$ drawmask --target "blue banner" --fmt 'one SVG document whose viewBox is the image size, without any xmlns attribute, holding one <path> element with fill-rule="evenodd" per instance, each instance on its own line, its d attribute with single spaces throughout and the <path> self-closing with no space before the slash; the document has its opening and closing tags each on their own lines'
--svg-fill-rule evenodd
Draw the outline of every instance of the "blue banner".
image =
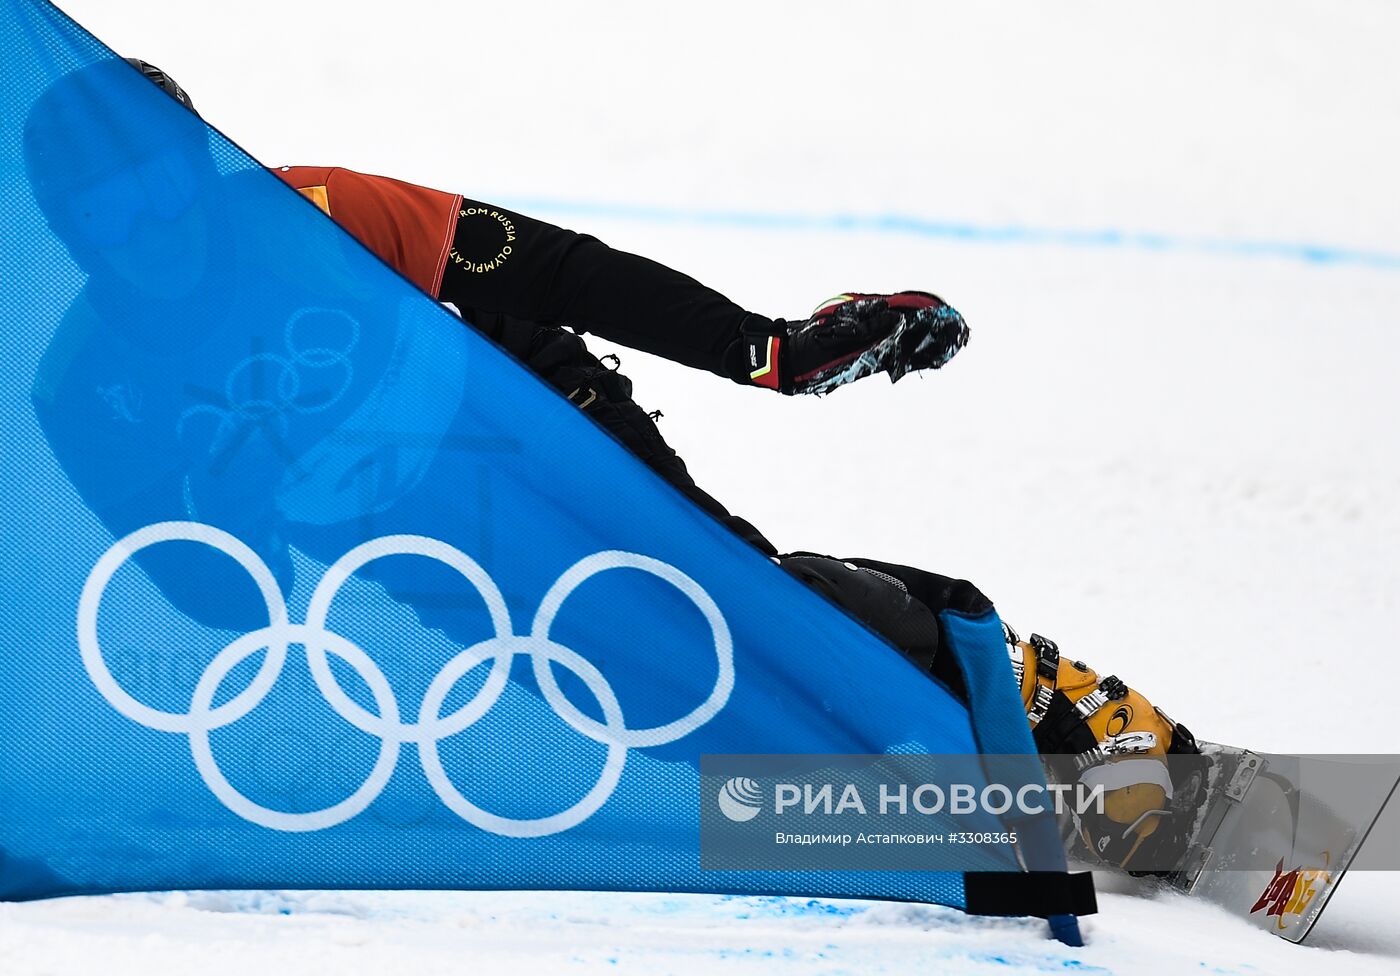
<svg viewBox="0 0 1400 976">
<path fill-rule="evenodd" d="M 189 887 L 568 888 L 854 895 L 965 905 L 961 873 L 902 871 L 717 872 L 700 870 L 700 756 L 708 753 L 974 753 L 993 737 L 1002 751 L 1033 752 L 1004 656 L 977 664 L 1005 682 L 972 680 L 973 709 L 684 499 L 564 399 L 349 238 L 331 220 L 45 2 L 6 0 L 0 8 L 3 222 L 0 408 L 4 512 L 0 568 L 7 622 L 0 639 L 6 694 L 0 717 L 0 897 Z M 1017 871 L 1014 849 L 991 846 L 985 868 Z"/>
</svg>

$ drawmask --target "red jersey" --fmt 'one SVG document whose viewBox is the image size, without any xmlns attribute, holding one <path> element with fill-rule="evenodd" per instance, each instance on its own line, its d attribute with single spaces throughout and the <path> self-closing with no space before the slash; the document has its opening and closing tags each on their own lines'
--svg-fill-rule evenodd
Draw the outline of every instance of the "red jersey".
<svg viewBox="0 0 1400 976">
<path fill-rule="evenodd" d="M 272 172 L 316 204 L 350 234 L 421 289 L 438 298 L 462 198 L 456 195 L 380 176 L 367 175 L 339 167 L 279 167 Z"/>
</svg>

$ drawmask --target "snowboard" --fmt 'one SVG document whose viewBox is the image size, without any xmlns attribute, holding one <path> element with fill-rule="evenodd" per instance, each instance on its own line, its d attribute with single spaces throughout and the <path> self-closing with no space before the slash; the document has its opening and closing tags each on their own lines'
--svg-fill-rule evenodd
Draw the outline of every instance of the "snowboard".
<svg viewBox="0 0 1400 976">
<path fill-rule="evenodd" d="M 1315 926 L 1346 872 L 1360 862 L 1364 867 L 1400 869 L 1400 799 L 1393 799 L 1400 784 L 1400 756 L 1329 756 L 1270 754 L 1217 743 L 1199 742 L 1203 755 L 1209 758 L 1206 779 L 1183 853 L 1175 869 L 1151 881 L 1211 903 L 1273 935 L 1297 944 L 1303 942 Z M 1100 870 L 1081 845 L 1071 845 L 1071 859 Z"/>
<path fill-rule="evenodd" d="M 1198 812 L 1197 827 L 1178 871 L 1168 879 L 1171 885 L 1191 896 L 1211 902 L 1277 936 L 1298 944 L 1308 937 L 1347 871 L 1363 856 L 1367 867 L 1394 867 L 1397 838 L 1395 811 L 1386 812 L 1400 782 L 1400 756 L 1303 756 L 1268 754 L 1205 741 L 1200 748 L 1212 761 L 1208 793 Z"/>
</svg>

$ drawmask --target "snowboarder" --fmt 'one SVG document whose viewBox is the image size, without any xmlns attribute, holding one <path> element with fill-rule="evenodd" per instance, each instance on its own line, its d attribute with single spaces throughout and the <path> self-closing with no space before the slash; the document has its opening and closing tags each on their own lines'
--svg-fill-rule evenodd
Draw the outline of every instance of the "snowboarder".
<svg viewBox="0 0 1400 976">
<path fill-rule="evenodd" d="M 756 529 L 701 489 L 633 395 L 629 379 L 589 352 L 581 335 L 589 333 L 751 386 L 786 395 L 822 395 L 879 372 L 896 381 L 909 372 L 943 367 L 966 345 L 969 330 L 957 311 L 929 291 L 843 294 L 798 319 L 769 318 L 738 306 L 710 288 L 657 262 L 610 248 L 598 240 L 503 208 L 450 193 L 336 167 L 283 167 L 273 172 L 406 278 L 437 299 L 532 370 L 687 497 L 788 571 L 865 623 L 955 692 L 962 680 L 949 654 L 940 655 L 939 611 L 980 612 L 991 605 L 973 584 L 919 569 L 864 558 L 838 559 L 811 552 L 782 553 Z M 1122 867 L 1161 862 L 1163 849 L 1184 841 L 1182 809 L 1191 805 L 1160 760 L 1170 753 L 1198 753 L 1192 734 L 1114 676 L 1101 676 L 1036 634 L 1025 640 L 1007 629 L 1007 647 L 1038 749 L 1067 758 L 1068 773 L 1109 791 L 1104 816 L 1080 821 L 1081 838 L 1099 859 Z M 228 438 L 221 402 L 184 410 L 177 422 L 179 442 L 164 446 L 132 431 L 140 404 L 116 381 L 108 354 L 91 358 L 56 340 L 36 379 L 34 402 L 60 460 L 89 503 L 114 531 L 127 531 L 146 516 L 131 497 L 109 498 L 103 452 L 75 450 L 55 407 L 78 382 L 103 389 L 107 415 L 84 418 L 82 434 L 90 444 L 108 429 L 130 457 L 184 450 L 192 437 Z M 122 301 L 121 262 L 139 258 L 94 258 L 102 249 L 131 243 L 145 221 L 170 223 L 178 240 L 181 212 L 113 212 L 85 190 L 99 175 L 65 153 L 63 127 L 80 126 L 100 142 L 102 127 L 82 117 L 82 106 L 53 91 L 40 100 L 26 127 L 25 156 L 64 176 L 34 183 L 51 227 L 91 276 L 88 288 L 105 300 Z M 101 180 L 158 180 L 192 204 L 205 180 L 216 179 L 207 149 L 172 131 L 157 155 L 114 168 L 112 155 L 90 150 L 84 158 L 102 157 Z M 172 503 L 204 498 L 202 511 L 227 520 L 271 521 L 187 474 L 182 483 L 148 487 L 143 497 L 164 491 Z M 178 256 L 164 253 L 171 309 L 199 287 L 194 271 L 183 277 Z M 188 593 L 185 606 L 206 622 L 226 624 L 242 612 L 233 598 L 212 609 Z M 127 62 L 193 112 L 191 97 L 159 68 L 132 58 Z M 188 581 L 153 559 L 144 565 L 178 606 Z M 357 334 L 356 342 L 383 344 L 383 359 L 413 355 L 398 338 Z M 463 382 L 442 363 L 423 366 L 447 384 Z M 304 410 L 325 410 L 344 391 L 329 390 Z M 93 69 L 130 70 L 114 61 Z M 186 341 L 166 334 L 143 341 Z"/>
</svg>

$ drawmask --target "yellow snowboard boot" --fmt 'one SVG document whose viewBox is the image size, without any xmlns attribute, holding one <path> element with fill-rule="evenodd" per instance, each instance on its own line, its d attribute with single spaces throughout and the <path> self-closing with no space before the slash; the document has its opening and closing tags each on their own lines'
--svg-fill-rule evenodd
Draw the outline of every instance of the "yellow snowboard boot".
<svg viewBox="0 0 1400 976">
<path fill-rule="evenodd" d="M 1008 625 L 1006 637 L 1013 670 L 1039 752 L 1058 757 L 1050 763 L 1057 778 L 1103 789 L 1103 806 L 1075 816 L 1078 837 L 1098 861 L 1121 868 L 1154 872 L 1166 870 L 1189 836 L 1195 805 L 1205 786 L 1203 764 L 1174 760 L 1170 767 L 1165 757 L 1200 754 L 1192 733 L 1115 676 L 1101 677 L 1083 662 L 1063 657 L 1054 642 L 1035 634 L 1023 641 Z"/>
</svg>

